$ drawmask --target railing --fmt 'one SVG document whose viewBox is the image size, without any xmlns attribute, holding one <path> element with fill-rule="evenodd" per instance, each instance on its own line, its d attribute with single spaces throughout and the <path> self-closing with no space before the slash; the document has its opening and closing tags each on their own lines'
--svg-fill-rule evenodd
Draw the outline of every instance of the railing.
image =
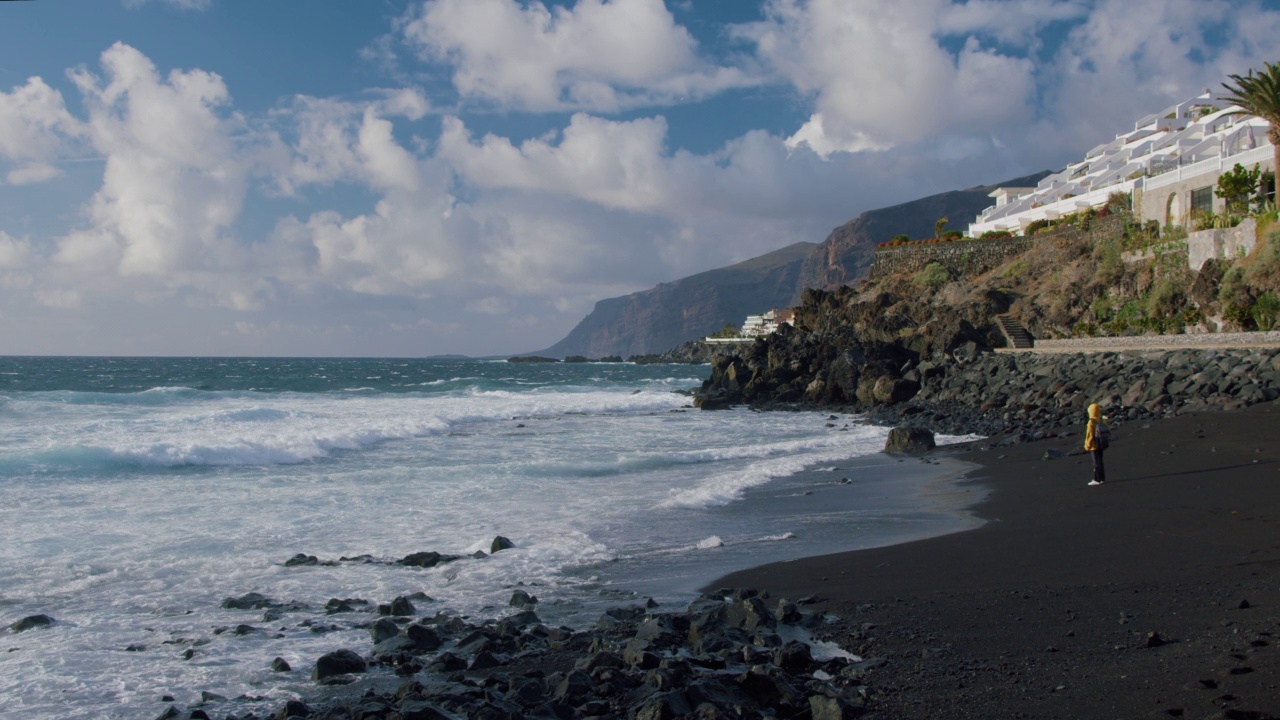
<svg viewBox="0 0 1280 720">
<path fill-rule="evenodd" d="M 1236 162 L 1247 167 L 1251 164 L 1265 162 L 1273 157 L 1274 147 L 1268 143 L 1233 155 L 1215 157 L 1194 163 L 1179 166 L 1164 173 L 1147 178 L 1143 188 L 1148 191 L 1174 184 L 1183 180 L 1193 178 L 1203 174 L 1218 173 L 1229 170 Z"/>
<path fill-rule="evenodd" d="M 971 236 L 979 236 L 988 230 L 1001 229 L 1013 217 L 1024 227 L 1033 220 L 1050 219 L 1076 212 L 1083 206 L 1096 207 L 1105 204 L 1111 194 L 1117 192 L 1131 192 L 1136 183 L 1144 178 L 1126 180 L 1081 194 L 1036 207 L 1031 210 L 1024 211 L 999 218 L 971 224 L 968 229 Z M 1007 228 L 1019 232 L 1019 228 Z"/>
</svg>

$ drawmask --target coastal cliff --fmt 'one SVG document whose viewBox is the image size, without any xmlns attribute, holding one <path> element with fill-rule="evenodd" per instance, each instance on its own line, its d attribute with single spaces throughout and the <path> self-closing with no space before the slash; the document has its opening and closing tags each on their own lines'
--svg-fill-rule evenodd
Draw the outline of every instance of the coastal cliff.
<svg viewBox="0 0 1280 720">
<path fill-rule="evenodd" d="M 592 312 L 561 341 L 537 354 L 555 357 L 574 355 L 597 357 L 612 355 L 627 357 L 661 352 L 680 344 L 707 336 L 729 324 L 740 325 L 746 316 L 789 304 L 795 292 L 803 263 L 815 247 L 814 243 L 797 243 L 771 253 L 727 267 L 701 273 L 626 296 L 599 301 Z"/>
<path fill-rule="evenodd" d="M 961 227 L 993 202 L 989 195 L 997 187 L 1034 185 L 1047 171 L 994 184 L 937 194 L 893 206 L 862 212 L 858 217 L 834 229 L 822 243 L 800 243 L 727 267 L 708 271 L 625 296 L 600 300 L 592 311 L 560 342 L 534 354 L 555 357 L 578 355 L 589 357 L 649 355 L 710 335 L 730 323 L 739 326 L 747 316 L 799 303 L 806 288 L 833 289 L 867 276 L 877 244 L 903 233 L 916 239 L 931 236 L 938 218 L 952 218 L 952 227 Z"/>
<path fill-rule="evenodd" d="M 1038 338 L 1155 332 L 1206 332 L 1275 324 L 1275 313 L 1264 299 L 1275 292 L 1280 265 L 1280 233 L 1273 231 L 1252 255 L 1232 261 L 1210 261 L 1197 274 L 1186 269 L 1186 247 L 1167 243 L 1165 252 L 1127 263 L 1120 256 L 1130 245 L 1155 242 L 1149 231 L 1123 214 L 1087 218 L 1037 237 L 1028 250 L 979 275 L 963 276 L 937 262 L 916 273 L 899 273 L 831 291 L 806 290 L 794 325 L 746 347 L 723 351 L 712 360 L 712 372 L 695 401 L 706 410 L 730 405 L 838 407 L 863 412 L 882 423 L 919 422 L 941 431 L 1043 437 L 1078 420 L 1085 405 L 1094 400 L 1130 419 L 1164 416 L 1189 410 L 1244 406 L 1280 398 L 1280 364 L 1275 350 L 1194 350 L 1078 355 L 995 355 L 990 351 L 1008 344 L 997 318 L 1003 316 L 1023 324 Z"/>
</svg>

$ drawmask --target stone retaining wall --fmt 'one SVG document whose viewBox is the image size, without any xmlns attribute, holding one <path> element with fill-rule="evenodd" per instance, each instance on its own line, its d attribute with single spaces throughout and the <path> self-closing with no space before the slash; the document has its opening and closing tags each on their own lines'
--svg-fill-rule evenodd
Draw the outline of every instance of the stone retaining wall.
<svg viewBox="0 0 1280 720">
<path fill-rule="evenodd" d="M 979 274 L 999 265 L 1009 258 L 1023 253 L 1032 246 L 1033 239 L 1025 237 L 984 240 L 964 240 L 933 244 L 925 243 L 876 250 L 870 273 L 872 279 L 888 275 L 918 272 L 931 262 L 939 262 L 957 275 Z"/>
<path fill-rule="evenodd" d="M 887 275 L 918 272 L 931 262 L 939 262 L 957 276 L 980 274 L 1000 265 L 1008 259 L 1026 252 L 1035 243 L 1046 242 L 1065 235 L 1075 235 L 1081 232 L 1072 225 L 1036 234 L 1006 239 L 964 240 L 942 243 L 922 243 L 876 249 L 869 276 L 873 279 Z M 1092 242 L 1107 237 L 1118 237 L 1123 230 L 1126 217 L 1119 215 L 1093 219 L 1087 234 Z"/>
</svg>

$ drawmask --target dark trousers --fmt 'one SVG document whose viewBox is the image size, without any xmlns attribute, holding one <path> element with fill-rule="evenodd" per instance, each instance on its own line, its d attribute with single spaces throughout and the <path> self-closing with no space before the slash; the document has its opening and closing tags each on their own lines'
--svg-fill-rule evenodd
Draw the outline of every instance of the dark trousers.
<svg viewBox="0 0 1280 720">
<path fill-rule="evenodd" d="M 1104 450 L 1095 450 L 1091 452 L 1093 460 L 1093 479 L 1099 482 L 1105 482 L 1105 471 L 1103 457 Z"/>
</svg>

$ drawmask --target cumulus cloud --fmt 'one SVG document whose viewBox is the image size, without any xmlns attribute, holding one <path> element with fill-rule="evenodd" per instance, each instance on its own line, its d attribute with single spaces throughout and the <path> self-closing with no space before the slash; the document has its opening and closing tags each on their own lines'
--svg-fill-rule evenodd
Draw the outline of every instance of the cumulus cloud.
<svg viewBox="0 0 1280 720">
<path fill-rule="evenodd" d="M 426 0 L 401 23 L 401 33 L 426 61 L 449 63 L 454 87 L 463 100 L 534 112 L 578 109 L 605 112 L 703 97 L 721 90 L 750 83 L 748 75 L 734 68 L 716 66 L 700 56 L 698 44 L 686 29 L 677 24 L 661 0 L 579 0 L 572 8 L 532 2 L 522 6 L 517 0 Z"/>
<path fill-rule="evenodd" d="M 1233 3 L 1223 0 L 1100 0 L 1085 21 L 1072 30 L 1057 57 L 1045 67 L 1046 115 L 1041 126 L 1051 126 L 1054 132 L 1043 135 L 1048 147 L 1057 152 L 1104 142 L 1146 114 L 1157 112 L 1206 89 L 1218 91 L 1229 73 L 1241 73 L 1269 58 L 1280 26 L 1280 11 L 1263 9 L 1257 2 Z"/>
<path fill-rule="evenodd" d="M 58 277 L 70 287 L 100 286 L 118 277 L 150 280 L 160 286 L 207 285 L 225 294 L 229 305 L 244 306 L 244 295 L 228 284 L 214 279 L 220 272 L 242 265 L 240 249 L 231 234 L 231 225 L 238 219 L 246 192 L 249 163 L 232 137 L 237 121 L 220 112 L 230 101 L 221 77 L 201 70 L 173 71 L 163 78 L 146 55 L 119 42 L 101 54 L 102 77 L 80 67 L 70 75 L 83 96 L 89 117 L 84 125 L 89 144 L 104 160 L 103 182 L 85 210 L 92 225 L 75 230 L 59 240 L 54 256 Z"/>
<path fill-rule="evenodd" d="M 790 148 L 806 145 L 824 157 L 838 151 L 855 152 L 882 150 L 904 143 L 919 142 L 938 132 L 961 133 L 989 130 L 1031 119 L 1035 87 L 1033 63 L 1028 58 L 1004 54 L 971 37 L 954 57 L 937 40 L 942 12 L 951 6 L 944 0 L 870 0 L 853 4 L 837 0 L 771 0 L 765 5 L 766 20 L 737 27 L 737 35 L 753 42 L 764 65 L 813 100 L 814 114 L 788 141 Z"/>
<path fill-rule="evenodd" d="M 10 165 L 5 178 L 13 186 L 44 182 L 61 174 L 53 162 L 64 154 L 67 142 L 80 134 L 81 126 L 67 111 L 62 95 L 39 77 L 32 77 L 23 85 L 15 87 L 8 94 L 0 90 L 0 168 Z"/>
</svg>

